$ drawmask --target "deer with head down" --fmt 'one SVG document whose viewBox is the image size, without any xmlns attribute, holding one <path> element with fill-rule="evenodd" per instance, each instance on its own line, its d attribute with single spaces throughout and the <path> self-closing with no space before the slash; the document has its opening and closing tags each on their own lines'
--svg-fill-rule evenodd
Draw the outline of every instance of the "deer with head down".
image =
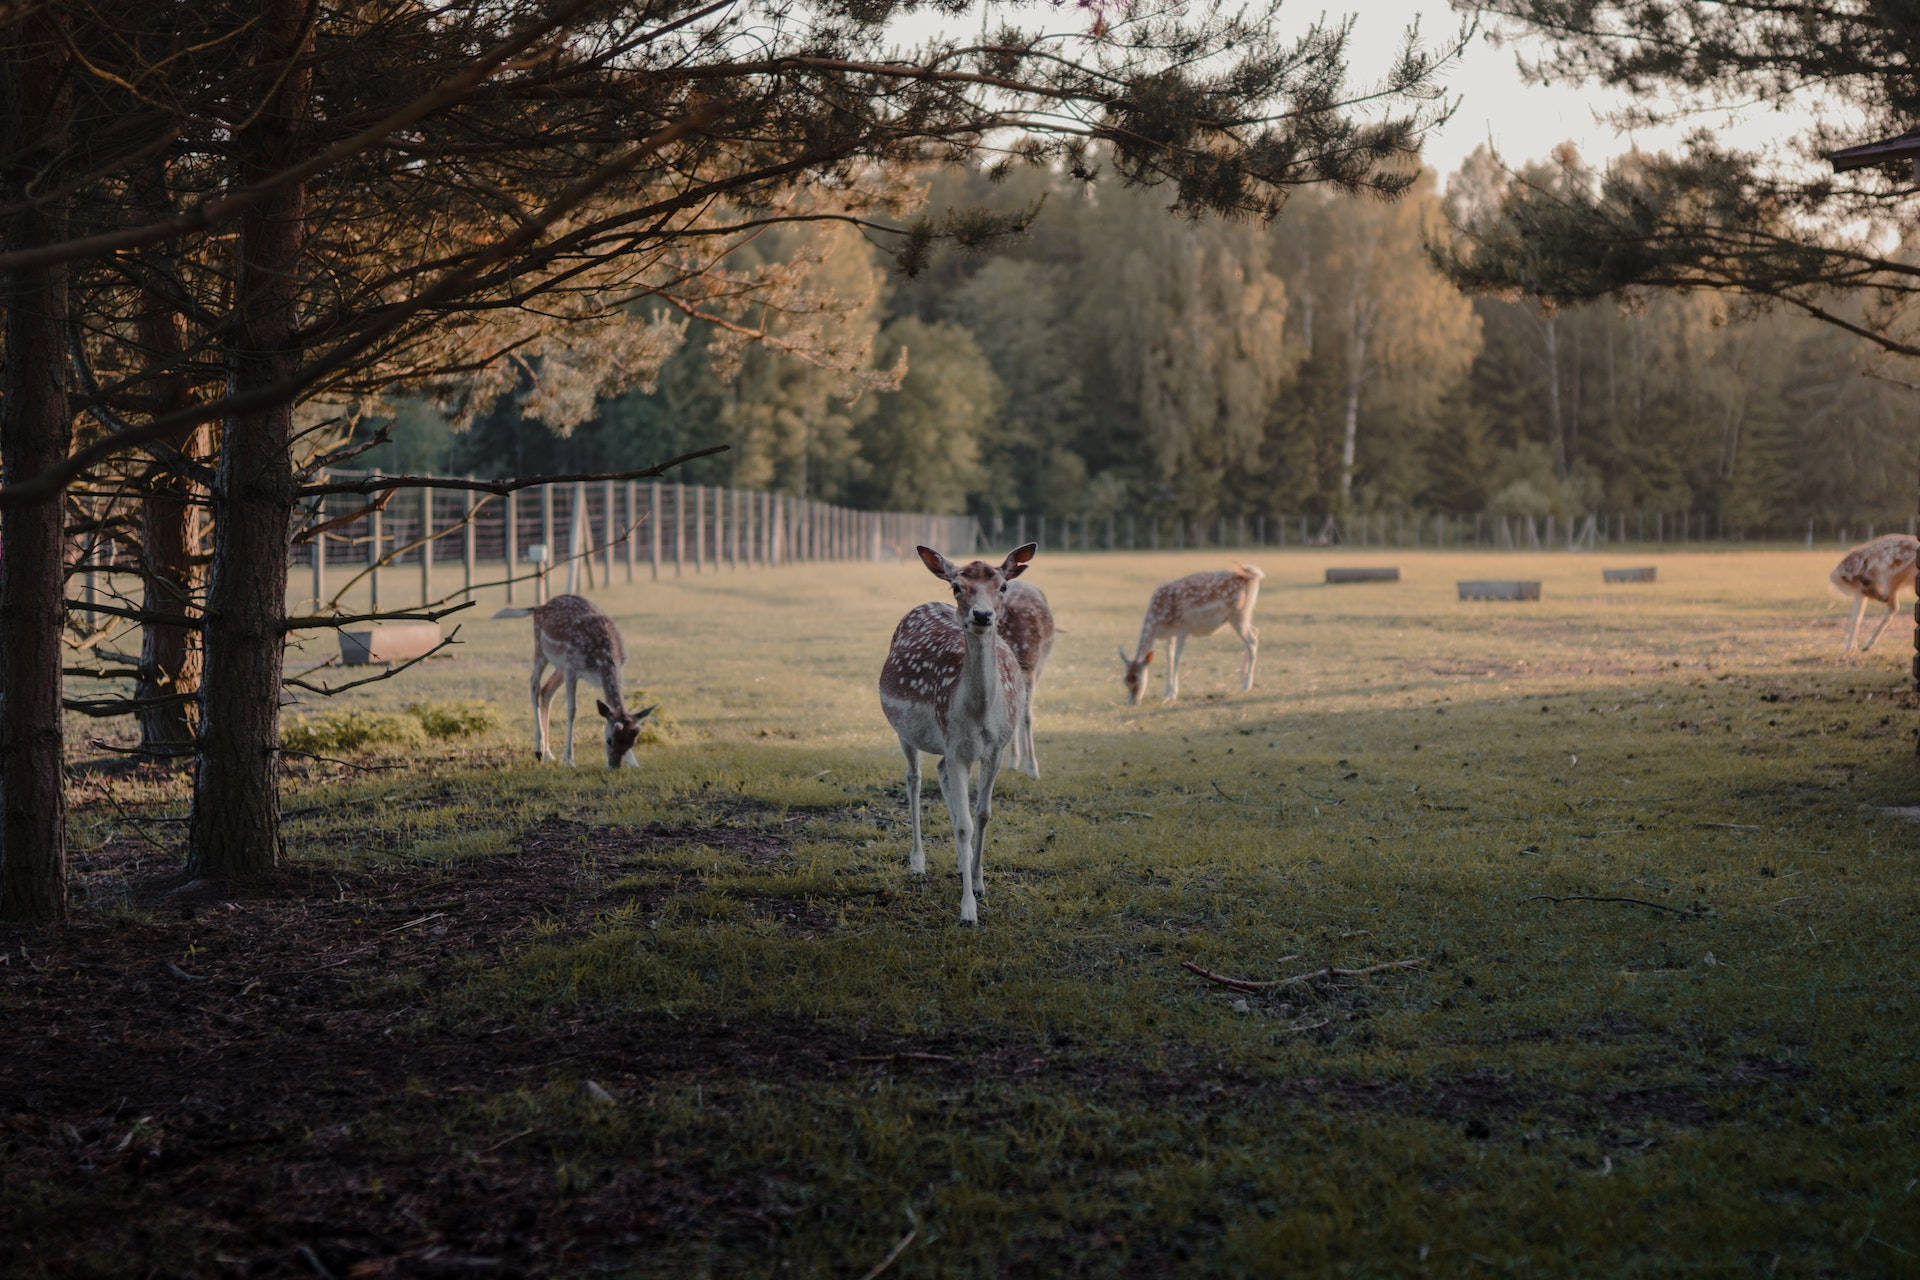
<svg viewBox="0 0 1920 1280">
<path fill-rule="evenodd" d="M 1161 640 L 1170 640 L 1164 696 L 1168 702 L 1177 699 L 1179 662 L 1188 636 L 1205 636 L 1231 625 L 1245 646 L 1240 687 L 1243 692 L 1252 687 L 1258 648 L 1258 633 L 1251 618 L 1264 572 L 1254 566 L 1243 564 L 1232 570 L 1200 572 L 1166 583 L 1155 590 L 1149 600 L 1135 654 L 1130 657 L 1122 646 L 1118 653 L 1125 665 L 1124 678 L 1129 704 L 1138 704 L 1143 691 L 1146 671 Z"/>
<path fill-rule="evenodd" d="M 1002 757 L 1025 714 L 1028 686 L 1018 658 L 1004 635 L 1009 587 L 1035 554 L 1035 543 L 1014 549 L 997 567 L 978 560 L 959 567 L 931 547 L 916 548 L 927 569 L 950 585 L 954 605 L 923 604 L 906 613 L 894 631 L 879 680 L 881 704 L 905 755 L 911 833 L 910 872 L 926 872 L 921 823 L 921 753 L 939 755 L 938 780 L 952 820 L 961 889 L 960 920 L 969 924 L 978 923 L 978 901 L 984 896 L 983 852 L 994 787 Z M 977 767 L 978 783 L 970 795 L 970 775 Z"/>
<path fill-rule="evenodd" d="M 657 703 L 636 713 L 627 712 L 621 689 L 621 670 L 626 658 L 623 641 L 613 621 L 590 602 L 579 596 L 562 594 L 534 608 L 503 608 L 493 615 L 494 619 L 532 617 L 534 624 L 534 652 L 530 686 L 535 720 L 534 759 L 553 760 L 548 732 L 551 704 L 555 693 L 564 680 L 567 697 L 567 730 L 563 762 L 572 767 L 578 680 L 585 674 L 599 683 L 603 696 L 594 704 L 605 722 L 604 739 L 608 767 L 639 764 L 632 752 L 647 717 L 657 710 Z M 542 677 L 549 664 L 555 669 L 543 682 Z"/>
<path fill-rule="evenodd" d="M 1888 534 L 1851 549 L 1830 575 L 1830 582 L 1836 590 L 1855 599 L 1855 605 L 1844 653 L 1853 650 L 1866 601 L 1870 599 L 1887 604 L 1887 612 L 1860 651 L 1868 651 L 1897 611 L 1897 596 L 1902 588 L 1914 590 L 1916 575 L 1916 554 L 1920 549 L 1920 540 L 1909 534 Z"/>
</svg>

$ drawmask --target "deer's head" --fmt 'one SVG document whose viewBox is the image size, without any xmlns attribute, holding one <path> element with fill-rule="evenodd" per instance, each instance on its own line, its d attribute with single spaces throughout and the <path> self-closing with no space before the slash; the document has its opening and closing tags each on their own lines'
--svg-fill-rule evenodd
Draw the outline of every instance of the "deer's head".
<svg viewBox="0 0 1920 1280">
<path fill-rule="evenodd" d="M 1138 704 L 1143 690 L 1146 670 L 1154 655 L 1153 650 L 1149 648 L 1143 649 L 1137 657 L 1129 657 L 1122 646 L 1118 651 L 1125 668 L 1123 679 L 1127 692 L 1129 705 Z"/>
<path fill-rule="evenodd" d="M 1028 543 L 1011 551 L 997 567 L 980 560 L 973 561 L 964 566 L 956 566 L 939 552 L 921 545 L 916 550 L 930 572 L 946 581 L 953 592 L 959 625 L 977 634 L 991 632 L 1004 618 L 1007 583 L 1024 572 L 1036 549 L 1036 544 Z"/>
<path fill-rule="evenodd" d="M 608 767 L 618 769 L 627 753 L 635 746 L 642 731 L 643 722 L 657 709 L 658 703 L 634 713 L 613 710 L 604 701 L 596 700 L 596 708 L 605 721 L 604 735 Z"/>
</svg>

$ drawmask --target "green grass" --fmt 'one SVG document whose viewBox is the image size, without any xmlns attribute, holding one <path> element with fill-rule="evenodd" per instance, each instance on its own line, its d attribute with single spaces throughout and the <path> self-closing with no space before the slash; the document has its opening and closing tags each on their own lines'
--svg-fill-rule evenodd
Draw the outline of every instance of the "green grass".
<svg viewBox="0 0 1920 1280">
<path fill-rule="evenodd" d="M 468 877 L 554 818 L 614 832 L 626 850 L 592 872 L 606 905 L 592 925 L 470 960 L 453 986 L 416 999 L 415 1035 L 616 1027 L 642 1045 L 738 1044 L 680 1069 L 558 1063 L 525 1084 L 447 1103 L 438 1118 L 456 1149 L 526 1130 L 552 1152 L 551 1195 L 565 1203 L 666 1159 L 721 1199 L 711 1215 L 629 1262 L 633 1275 L 861 1275 L 918 1222 L 889 1276 L 1106 1274 L 1704 1276 L 1913 1274 L 1920 1266 L 1920 965 L 1915 824 L 1884 810 L 1920 803 L 1904 618 L 1869 656 L 1841 657 L 1846 607 L 1825 592 L 1834 552 L 1553 555 L 1267 551 L 1257 686 L 1235 692 L 1239 647 L 1229 634 L 1189 643 L 1179 703 L 1122 704 L 1116 643 L 1132 647 L 1145 597 L 1158 581 L 1224 562 L 1219 553 L 1038 557 L 1032 571 L 1063 628 L 1036 705 L 1041 781 L 1003 771 L 987 853 L 981 928 L 959 927 L 950 829 L 930 786 L 927 877 L 908 877 L 900 757 L 873 689 L 892 623 L 938 587 L 916 563 L 710 573 L 605 593 L 631 652 L 626 675 L 674 716 L 674 736 L 642 748 L 640 771 L 536 766 L 528 757 L 527 622 L 466 622 L 454 657 L 346 695 L 345 707 L 376 713 L 417 701 L 491 700 L 505 724 L 424 748 L 408 771 L 341 780 L 317 770 L 289 799 L 291 856 L 357 865 L 441 865 Z M 1245 994 L 1197 978 L 1180 961 L 1251 980 L 1414 958 L 1419 967 Z M 1541 603 L 1458 603 L 1455 579 L 1540 577 Z M 1401 564 L 1401 584 L 1321 585 L 1327 564 Z M 1603 586 L 1602 565 L 1657 563 L 1655 585 Z M 613 1107 L 581 1101 L 588 1072 L 616 1093 Z M 670 843 L 634 837 L 649 822 L 684 833 Z M 582 743 L 598 743 L 598 720 L 584 697 Z"/>
</svg>

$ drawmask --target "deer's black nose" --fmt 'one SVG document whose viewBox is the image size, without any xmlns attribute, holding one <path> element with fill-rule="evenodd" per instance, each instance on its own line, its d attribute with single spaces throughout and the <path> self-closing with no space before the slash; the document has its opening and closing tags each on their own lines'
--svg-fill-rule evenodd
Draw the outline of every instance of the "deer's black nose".
<svg viewBox="0 0 1920 1280">
<path fill-rule="evenodd" d="M 993 612 L 989 610 L 976 608 L 971 611 L 972 622 L 977 626 L 985 627 L 991 625 L 993 620 Z"/>
</svg>

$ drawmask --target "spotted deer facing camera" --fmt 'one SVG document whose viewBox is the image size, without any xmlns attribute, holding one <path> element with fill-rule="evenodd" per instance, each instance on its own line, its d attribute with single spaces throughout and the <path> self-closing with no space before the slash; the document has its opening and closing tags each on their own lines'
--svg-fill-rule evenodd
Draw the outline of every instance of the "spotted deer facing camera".
<svg viewBox="0 0 1920 1280">
<path fill-rule="evenodd" d="M 1164 697 L 1169 701 L 1177 699 L 1179 663 L 1187 637 L 1211 634 L 1230 624 L 1245 646 L 1240 685 L 1242 692 L 1252 688 L 1259 638 L 1251 617 L 1264 571 L 1244 563 L 1233 570 L 1199 572 L 1164 584 L 1152 592 L 1133 657 L 1120 648 L 1129 705 L 1140 702 L 1147 669 L 1159 640 L 1170 640 Z"/>
<path fill-rule="evenodd" d="M 1006 613 L 1003 631 L 1023 674 L 1026 688 L 1020 718 L 1012 745 L 1012 763 L 1030 777 L 1037 779 L 1040 775 L 1032 732 L 1032 705 L 1037 686 L 1055 638 L 1055 624 L 1046 597 L 1038 588 L 1021 581 L 1009 582 L 1005 595 Z"/>
<path fill-rule="evenodd" d="M 1852 651 L 1866 601 L 1870 599 L 1887 604 L 1887 613 L 1861 650 L 1868 651 L 1897 611 L 1896 597 L 1903 587 L 1912 592 L 1915 588 L 1917 551 L 1920 547 L 1920 540 L 1908 534 L 1890 534 L 1875 539 L 1850 550 L 1830 575 L 1830 583 L 1843 594 L 1855 597 L 1855 606 L 1844 652 Z"/>
<path fill-rule="evenodd" d="M 1014 550 L 997 567 L 977 560 L 961 567 L 924 545 L 916 549 L 929 571 L 949 583 L 955 605 L 923 604 L 906 613 L 894 631 L 879 680 L 881 705 L 906 757 L 906 781 L 912 837 L 910 872 L 924 874 L 925 858 L 921 827 L 921 752 L 939 755 L 938 778 L 953 824 L 957 865 L 962 883 L 960 920 L 969 924 L 978 923 L 978 900 L 984 895 L 983 858 L 985 834 L 1002 753 L 1014 738 L 1024 712 L 1028 686 L 1019 661 L 1005 634 L 1010 581 L 1024 571 L 1036 548 L 1030 543 Z M 977 765 L 978 785 L 970 797 L 969 776 Z"/>
<path fill-rule="evenodd" d="M 578 680 L 584 675 L 598 681 L 603 697 L 594 704 L 605 722 L 604 739 L 608 767 L 639 764 L 632 751 L 647 717 L 657 710 L 657 704 L 632 714 L 626 710 L 621 689 L 621 670 L 626 659 L 623 641 L 613 621 L 590 602 L 579 596 L 562 594 L 534 608 L 504 608 L 493 614 L 494 619 L 532 617 L 534 624 L 534 654 L 530 682 L 535 724 L 534 753 L 536 760 L 553 760 L 548 738 L 549 715 L 554 694 L 564 680 L 567 696 L 567 731 L 563 762 L 572 767 Z M 542 675 L 550 664 L 555 669 L 543 682 Z"/>
</svg>

